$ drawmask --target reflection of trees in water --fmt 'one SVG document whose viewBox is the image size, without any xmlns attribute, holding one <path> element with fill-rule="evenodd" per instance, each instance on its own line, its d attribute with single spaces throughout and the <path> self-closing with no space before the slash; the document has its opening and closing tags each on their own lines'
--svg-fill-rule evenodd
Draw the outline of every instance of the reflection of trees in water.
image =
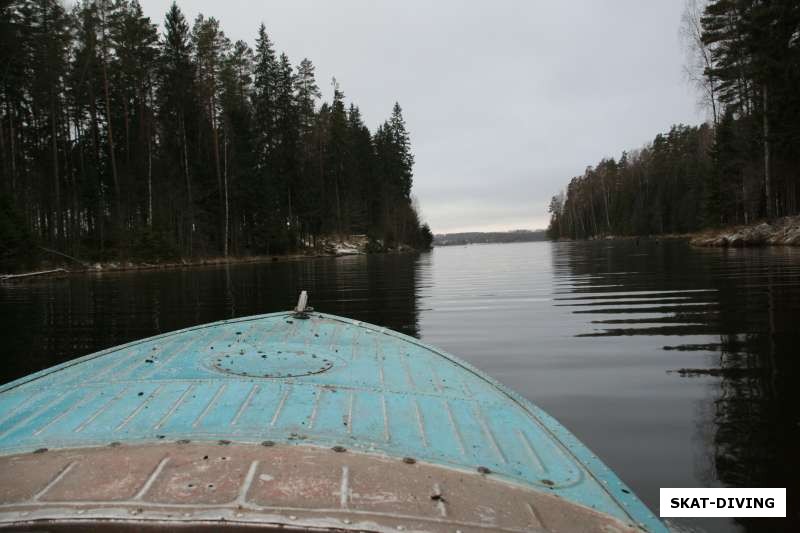
<svg viewBox="0 0 800 533">
<path fill-rule="evenodd" d="M 180 270 L 118 273 L 99 276 L 77 276 L 10 287 L 0 294 L 0 338 L 4 338 L 4 364 L 0 369 L 0 384 L 73 358 L 127 342 L 182 328 L 224 319 L 288 310 L 295 305 L 300 290 L 309 290 L 311 305 L 318 310 L 378 324 L 417 337 L 419 333 L 417 302 L 417 272 L 419 257 L 411 254 L 359 256 L 198 268 Z"/>
<path fill-rule="evenodd" d="M 415 337 L 419 337 L 419 321 L 417 303 L 417 271 L 419 256 L 412 254 L 355 256 L 337 259 L 331 262 L 336 271 L 317 278 L 326 282 L 318 288 L 316 309 L 383 326 Z"/>
<path fill-rule="evenodd" d="M 787 511 L 797 519 L 800 461 L 797 454 L 800 449 L 800 429 L 798 425 L 797 406 L 800 399 L 794 377 L 792 347 L 797 345 L 790 334 L 774 331 L 748 334 L 744 336 L 721 336 L 720 367 L 723 371 L 719 385 L 719 394 L 713 405 L 713 452 L 715 476 L 725 485 L 736 487 L 787 487 L 788 499 Z M 741 523 L 753 531 L 796 530 L 796 523 L 792 525 L 756 519 L 740 519 Z"/>
<path fill-rule="evenodd" d="M 570 276 L 569 297 L 581 296 L 581 301 L 600 301 L 604 292 L 625 294 L 625 300 L 637 291 L 662 291 L 644 306 L 608 305 L 592 309 L 575 306 L 576 312 L 606 315 L 590 323 L 607 328 L 580 336 L 657 335 L 687 335 L 708 334 L 718 336 L 719 342 L 667 345 L 664 350 L 717 352 L 717 364 L 704 368 L 678 369 L 672 374 L 685 377 L 708 376 L 718 378 L 715 397 L 700 420 L 699 432 L 708 449 L 707 461 L 698 465 L 702 480 L 734 487 L 787 487 L 787 513 L 795 520 L 741 519 L 737 521 L 749 531 L 796 530 L 800 503 L 800 385 L 797 381 L 800 346 L 800 254 L 781 249 L 720 251 L 688 250 L 683 243 L 650 243 L 640 246 L 628 243 L 573 244 L 553 262 L 559 276 Z M 700 308 L 682 308 L 663 301 L 664 293 L 689 289 L 715 289 L 710 293 L 689 293 L 688 303 L 697 302 Z M 651 314 L 643 318 L 639 315 L 644 309 Z"/>
<path fill-rule="evenodd" d="M 786 261 L 782 251 L 778 250 L 773 254 L 766 251 L 737 254 L 736 273 L 720 292 L 720 328 L 727 333 L 721 335 L 719 366 L 723 371 L 719 386 L 719 395 L 714 404 L 714 465 L 718 479 L 726 485 L 740 487 L 787 487 L 789 500 L 788 513 L 797 512 L 800 469 L 800 428 L 797 407 L 800 403 L 797 382 L 797 351 L 800 341 L 797 306 L 800 289 L 796 261 Z M 753 519 L 741 519 L 741 523 L 753 531 L 796 530 L 796 525 Z"/>
</svg>

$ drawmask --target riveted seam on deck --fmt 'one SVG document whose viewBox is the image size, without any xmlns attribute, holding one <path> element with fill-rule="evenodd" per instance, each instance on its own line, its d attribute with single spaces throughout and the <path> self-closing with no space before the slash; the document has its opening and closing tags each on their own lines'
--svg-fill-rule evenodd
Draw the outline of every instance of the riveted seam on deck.
<svg viewBox="0 0 800 533">
<path fill-rule="evenodd" d="M 126 385 L 118 394 L 113 397 L 107 402 L 97 410 L 87 419 L 74 429 L 74 432 L 77 433 L 81 432 L 98 417 L 110 407 L 113 403 L 117 401 L 127 392 L 131 385 Z"/>
<path fill-rule="evenodd" d="M 147 379 L 159 370 L 167 368 L 168 364 L 169 364 L 192 347 L 203 345 L 207 346 L 221 337 L 226 332 L 222 331 L 219 331 L 212 335 L 210 340 L 207 332 L 198 339 L 186 339 L 181 347 L 165 359 L 156 365 L 142 376 L 142 379 Z"/>
<path fill-rule="evenodd" d="M 424 425 L 424 420 L 418 403 L 416 399 L 413 399 L 414 409 L 417 423 L 423 445 L 426 449 L 429 445 L 428 440 Z"/>
<path fill-rule="evenodd" d="M 64 397 L 73 392 L 71 389 L 63 392 L 55 398 L 34 412 L 10 427 L 4 430 L 0 435 L 0 439 L 1 439 L 13 431 L 33 420 L 38 416 L 45 412 L 52 407 L 62 401 Z"/>
<path fill-rule="evenodd" d="M 416 391 L 417 387 L 414 379 L 411 373 L 409 365 L 407 359 L 407 354 L 405 355 L 400 354 L 399 357 L 401 361 L 401 366 L 403 367 L 407 382 L 410 387 L 412 393 Z"/>
<path fill-rule="evenodd" d="M 363 330 L 359 329 L 355 337 L 352 342 L 351 358 L 351 362 L 355 362 L 360 346 L 360 339 L 363 334 Z"/>
<path fill-rule="evenodd" d="M 116 427 L 113 431 L 118 431 L 124 427 L 140 413 L 160 392 L 164 387 L 163 383 L 157 387 L 143 402 L 121 422 Z"/>
<path fill-rule="evenodd" d="M 527 436 L 521 429 L 517 428 L 516 431 L 520 440 L 523 444 L 523 448 L 527 451 L 531 458 L 535 468 L 542 473 L 547 473 L 548 471 L 547 467 L 541 460 L 538 454 L 531 443 Z"/>
<path fill-rule="evenodd" d="M 38 397 L 42 395 L 43 391 L 37 391 L 26 399 L 22 401 L 17 405 L 5 416 L 0 421 L 0 423 L 4 423 L 8 420 L 12 418 L 25 407 L 29 404 L 33 402 L 34 398 Z"/>
<path fill-rule="evenodd" d="M 466 457 L 466 449 L 460 429 L 456 421 L 449 403 L 446 399 L 443 400 L 448 418 L 451 425 L 462 455 Z"/>
<path fill-rule="evenodd" d="M 44 431 L 49 427 L 80 407 L 87 405 L 99 396 L 103 389 L 99 389 L 94 392 L 94 394 L 90 394 L 83 397 L 80 401 L 72 403 L 70 407 L 51 419 L 37 430 L 33 432 L 33 435 L 38 435 Z"/>
<path fill-rule="evenodd" d="M 527 509 L 531 517 L 531 527 L 543 530 L 547 530 L 541 517 L 534 507 L 528 502 L 525 502 L 526 509 Z"/>
<path fill-rule="evenodd" d="M 274 427 L 278 420 L 282 411 L 286 401 L 291 391 L 291 385 L 288 385 L 282 396 L 271 420 L 269 426 Z"/>
<path fill-rule="evenodd" d="M 348 435 L 352 435 L 353 415 L 354 409 L 355 397 L 352 391 L 349 395 L 348 403 L 347 422 L 347 431 Z"/>
<path fill-rule="evenodd" d="M 219 398 L 223 393 L 227 387 L 228 383 L 223 383 L 218 389 L 214 395 L 203 410 L 192 423 L 192 428 L 197 427 L 200 423 L 211 410 L 214 406 Z"/>
<path fill-rule="evenodd" d="M 381 398 L 383 421 L 383 425 L 384 439 L 387 443 L 391 440 L 389 426 L 389 419 L 386 400 L 385 395 L 381 394 Z"/>
<path fill-rule="evenodd" d="M 307 426 L 309 430 L 313 429 L 317 416 L 322 395 L 324 394 L 324 388 L 319 388 L 315 395 L 311 413 L 310 413 Z"/>
<path fill-rule="evenodd" d="M 142 500 L 155 482 L 157 478 L 161 473 L 166 465 L 170 461 L 170 457 L 163 457 L 156 466 L 140 489 L 133 498 L 134 501 Z"/>
<path fill-rule="evenodd" d="M 254 384 L 232 419 L 229 425 L 236 425 L 239 419 L 245 411 L 249 406 L 254 396 L 260 389 L 260 384 Z"/>
<path fill-rule="evenodd" d="M 32 501 L 38 502 L 42 496 L 52 489 L 52 487 L 62 480 L 77 463 L 74 461 L 67 464 L 49 483 L 32 497 Z"/>
<path fill-rule="evenodd" d="M 334 328 L 328 348 L 331 351 L 335 352 L 337 345 L 338 338 L 337 338 L 340 333 L 342 328 L 341 324 L 335 324 Z"/>
<path fill-rule="evenodd" d="M 170 408 L 153 428 L 154 429 L 158 429 L 165 425 L 167 421 L 177 410 L 184 401 L 187 396 L 197 387 L 197 383 L 192 383 L 180 396 L 173 404 Z"/>
<path fill-rule="evenodd" d="M 345 465 L 342 467 L 339 496 L 340 496 L 339 500 L 341 509 L 348 509 L 350 488 L 349 487 L 349 467 Z"/>
<path fill-rule="evenodd" d="M 432 381 L 434 386 L 438 393 L 444 393 L 444 386 L 442 381 L 433 365 L 428 364 L 427 366 L 433 377 Z"/>
<path fill-rule="evenodd" d="M 235 502 L 241 505 L 246 505 L 247 501 L 247 496 L 255 476 L 258 467 L 260 462 L 256 460 L 251 462 L 250 466 L 246 475 L 243 483 L 239 491 Z"/>
<path fill-rule="evenodd" d="M 485 418 L 478 402 L 474 402 L 474 410 L 477 418 L 488 440 L 503 463 L 508 463 L 507 459 L 500 447 L 496 439 L 493 431 Z"/>
</svg>

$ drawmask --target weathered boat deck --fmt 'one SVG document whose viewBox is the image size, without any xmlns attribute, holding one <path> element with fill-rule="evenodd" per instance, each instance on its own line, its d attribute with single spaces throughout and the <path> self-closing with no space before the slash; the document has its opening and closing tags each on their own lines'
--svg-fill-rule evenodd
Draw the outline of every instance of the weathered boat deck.
<svg viewBox="0 0 800 533">
<path fill-rule="evenodd" d="M 192 520 L 205 513 L 235 521 L 237 511 L 245 523 L 256 514 L 302 514 L 294 508 L 330 510 L 326 516 L 354 523 L 358 518 L 406 528 L 402 523 L 459 525 L 459 529 L 547 530 L 552 527 L 534 521 L 560 523 L 548 506 L 557 497 L 573 515 L 593 517 L 592 510 L 609 515 L 617 528 L 635 525 L 659 532 L 664 527 L 614 474 L 550 416 L 461 361 L 394 331 L 316 312 L 308 319 L 296 319 L 289 313 L 278 313 L 200 326 L 139 341 L 72 361 L 0 387 L 0 524 L 20 520 L 25 511 L 43 516 L 79 495 L 95 504 L 79 508 L 90 515 L 101 509 L 146 509 L 148 516 L 176 515 L 174 505 L 192 505 Z M 28 488 L 17 494 L 10 482 L 36 470 L 40 477 L 18 485 Z M 524 501 L 515 512 L 501 519 L 503 502 Z M 77 488 L 104 474 L 110 479 L 83 493 Z M 396 502 L 416 500 L 421 508 L 404 514 Z M 286 468 L 296 468 L 291 482 L 275 482 Z M 201 492 L 211 500 L 192 503 L 183 500 Z M 305 527 L 322 517 L 309 510 Z M 297 488 L 294 505 L 285 496 L 292 486 Z M 436 498 L 436 489 L 453 493 Z M 481 507 L 480 499 L 496 502 Z"/>
</svg>

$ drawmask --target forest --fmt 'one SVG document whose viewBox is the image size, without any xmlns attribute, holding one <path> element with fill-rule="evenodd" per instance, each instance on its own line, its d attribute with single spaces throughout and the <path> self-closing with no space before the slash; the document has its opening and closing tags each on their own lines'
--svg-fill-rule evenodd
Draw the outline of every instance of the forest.
<svg viewBox="0 0 800 533">
<path fill-rule="evenodd" d="M 455 233 L 435 234 L 433 242 L 435 246 L 500 243 L 534 242 L 547 240 L 546 230 L 527 230 L 521 229 L 501 232 L 463 232 Z"/>
<path fill-rule="evenodd" d="M 388 119 L 371 132 L 354 103 L 347 103 L 342 89 L 334 78 L 332 102 L 322 102 L 314 64 L 307 58 L 293 65 L 286 53 L 279 53 L 262 22 L 252 45 L 227 38 L 218 19 L 201 15 L 190 22 L 174 2 L 163 20 L 163 30 L 146 16 L 136 0 L 83 0 L 69 7 L 58 0 L 13 0 L 0 3 L 0 259 L 43 250 L 91 261 L 281 254 L 315 247 L 321 238 L 365 234 L 376 251 L 404 246 L 420 249 L 429 247 L 433 234 L 421 221 L 411 194 L 414 158 L 400 104 L 387 105 Z"/>
<path fill-rule="evenodd" d="M 643 235 L 690 232 L 705 228 L 752 223 L 800 213 L 800 3 L 795 0 L 688 0 L 679 31 L 687 52 L 686 76 L 695 87 L 711 119 L 700 126 L 675 125 L 638 150 L 623 152 L 619 158 L 605 158 L 570 181 L 565 191 L 553 197 L 548 208 L 551 218 L 548 231 L 551 238 L 589 238 L 610 235 Z"/>
</svg>

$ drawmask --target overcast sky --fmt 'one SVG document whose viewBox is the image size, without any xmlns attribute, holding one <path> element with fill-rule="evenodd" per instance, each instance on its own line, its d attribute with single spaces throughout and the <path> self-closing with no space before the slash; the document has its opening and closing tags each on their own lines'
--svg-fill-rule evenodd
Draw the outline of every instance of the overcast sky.
<svg viewBox="0 0 800 533">
<path fill-rule="evenodd" d="M 356 102 L 371 130 L 388 117 L 395 99 L 400 102 L 410 131 L 416 160 L 413 192 L 434 232 L 545 228 L 549 199 L 573 177 L 604 156 L 618 156 L 622 150 L 639 147 L 674 123 L 697 123 L 704 120 L 694 93 L 682 77 L 683 54 L 678 35 L 684 0 L 555 0 L 477 1 L 409 0 L 386 1 L 226 0 L 183 0 L 179 5 L 191 22 L 199 12 L 218 19 L 229 38 L 253 43 L 258 24 L 263 21 L 278 51 L 285 51 L 295 65 L 306 56 L 315 64 L 318 82 L 327 101 L 333 93 L 329 81 L 335 75 L 348 101 Z M 147 15 L 160 24 L 172 0 L 140 0 Z"/>
</svg>

